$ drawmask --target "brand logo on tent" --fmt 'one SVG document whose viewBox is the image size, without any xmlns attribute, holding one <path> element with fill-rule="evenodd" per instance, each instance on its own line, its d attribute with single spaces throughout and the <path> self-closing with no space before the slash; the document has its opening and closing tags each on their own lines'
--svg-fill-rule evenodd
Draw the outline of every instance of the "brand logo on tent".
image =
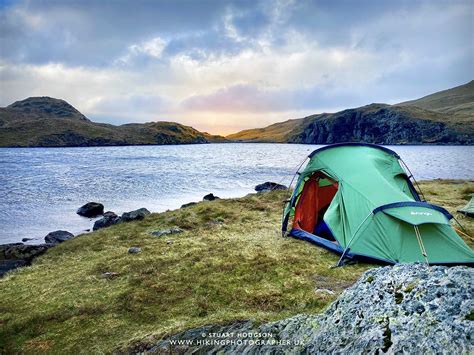
<svg viewBox="0 0 474 355">
<path fill-rule="evenodd" d="M 418 215 L 431 216 L 432 214 L 433 213 L 427 212 L 421 212 L 411 211 L 411 215 Z"/>
</svg>

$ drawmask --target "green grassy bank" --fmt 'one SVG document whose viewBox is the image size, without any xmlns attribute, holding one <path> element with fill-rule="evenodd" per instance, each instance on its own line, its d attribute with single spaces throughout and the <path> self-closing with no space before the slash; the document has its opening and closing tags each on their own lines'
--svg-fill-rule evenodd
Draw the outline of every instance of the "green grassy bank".
<svg viewBox="0 0 474 355">
<path fill-rule="evenodd" d="M 280 319 L 299 313 L 318 313 L 372 265 L 360 264 L 331 270 L 338 258 L 333 254 L 305 242 L 280 237 L 280 220 L 283 203 L 289 192 L 276 191 L 271 193 L 252 195 L 238 199 L 204 202 L 188 208 L 151 215 L 143 221 L 121 224 L 79 237 L 53 248 L 34 262 L 33 266 L 13 271 L 0 280 L 0 352 L 107 353 L 192 327 L 244 319 L 263 321 Z M 452 212 L 466 203 L 469 193 L 474 192 L 474 181 L 436 181 L 422 182 L 422 187 L 428 200 L 443 206 Z M 181 227 L 185 233 L 156 237 L 150 232 L 171 227 Z M 474 231 L 474 221 L 458 216 L 471 235 Z M 141 246 L 142 252 L 138 254 L 128 254 L 128 247 Z M 315 289 L 330 289 L 336 293 L 315 292 Z M 102 277 L 105 272 L 117 273 L 109 278 Z M 472 246 L 472 239 L 464 238 Z"/>
</svg>

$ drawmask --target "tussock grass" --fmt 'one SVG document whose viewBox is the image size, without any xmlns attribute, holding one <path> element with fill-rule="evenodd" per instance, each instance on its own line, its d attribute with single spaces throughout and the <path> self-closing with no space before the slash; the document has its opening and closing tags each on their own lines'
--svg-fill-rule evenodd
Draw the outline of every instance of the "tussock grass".
<svg viewBox="0 0 474 355">
<path fill-rule="evenodd" d="M 337 262 L 337 256 L 308 243 L 280 236 L 280 220 L 283 202 L 288 196 L 284 190 L 269 193 L 249 196 L 238 199 L 203 202 L 188 208 L 151 215 L 143 221 L 117 225 L 75 238 L 52 249 L 37 259 L 32 266 L 11 272 L 0 281 L 0 352 L 107 353 L 152 341 L 164 335 L 203 325 L 246 319 L 265 321 L 280 319 L 299 313 L 319 313 L 345 288 L 354 282 L 371 265 L 361 264 L 335 269 L 329 268 Z M 446 206 L 451 212 L 464 203 L 464 189 L 473 187 L 472 182 L 435 181 L 422 183 L 422 189 L 433 202 Z M 152 231 L 179 226 L 185 233 L 156 237 L 150 235 Z M 142 252 L 138 254 L 128 254 L 128 247 L 141 246 Z M 314 291 L 318 288 L 328 288 L 336 291 L 334 295 Z M 106 272 L 116 273 L 110 279 L 101 275 Z M 470 221 L 466 227 L 473 229 Z"/>
</svg>

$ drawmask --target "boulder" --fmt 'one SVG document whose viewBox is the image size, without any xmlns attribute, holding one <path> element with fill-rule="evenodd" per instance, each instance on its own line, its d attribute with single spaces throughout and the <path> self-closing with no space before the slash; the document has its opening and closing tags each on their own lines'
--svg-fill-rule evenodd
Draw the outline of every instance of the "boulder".
<svg viewBox="0 0 474 355">
<path fill-rule="evenodd" d="M 404 353 L 425 354 L 451 353 L 456 354 L 474 354 L 472 310 L 472 291 L 474 287 L 474 269 L 467 267 L 428 266 L 425 264 L 413 263 L 377 268 L 367 271 L 355 284 L 344 291 L 323 314 L 302 314 L 271 323 L 259 324 L 250 321 L 233 323 L 229 325 L 214 325 L 191 329 L 165 338 L 149 348 L 149 352 L 160 353 L 176 351 L 180 353 L 233 353 L 272 354 L 276 353 L 345 354 L 400 354 Z M 278 344 L 257 343 L 238 338 L 238 334 L 265 334 L 265 338 Z M 237 341 L 210 345 L 206 343 L 207 335 L 213 333 L 230 334 L 224 339 Z M 195 345 L 173 345 L 174 340 L 192 340 Z"/>
<path fill-rule="evenodd" d="M 22 243 L 12 243 L 8 244 L 0 245 L 0 277 L 4 275 L 8 271 L 15 269 L 19 267 L 30 265 L 30 264 L 34 258 L 46 252 L 49 248 L 53 246 L 52 244 L 30 245 L 26 245 Z"/>
<path fill-rule="evenodd" d="M 212 193 L 210 193 L 208 194 L 203 197 L 203 201 L 213 201 L 217 199 L 221 199 L 220 198 L 216 196 Z"/>
<path fill-rule="evenodd" d="M 184 204 L 179 208 L 185 208 L 193 206 L 197 204 L 196 202 L 191 202 L 189 203 Z"/>
<path fill-rule="evenodd" d="M 128 253 L 132 254 L 139 253 L 141 252 L 141 248 L 137 247 L 131 247 L 128 249 Z"/>
<path fill-rule="evenodd" d="M 255 186 L 255 190 L 258 192 L 263 192 L 277 190 L 287 190 L 288 188 L 284 185 L 279 184 L 274 182 L 265 182 L 265 183 Z"/>
<path fill-rule="evenodd" d="M 155 231 L 151 233 L 154 236 L 159 237 L 165 235 L 178 234 L 183 232 L 183 230 L 179 228 L 176 227 L 176 228 L 167 229 Z"/>
<path fill-rule="evenodd" d="M 45 242 L 53 245 L 58 244 L 70 239 L 74 238 L 73 234 L 67 231 L 59 230 L 51 232 L 49 234 L 45 236 Z"/>
<path fill-rule="evenodd" d="M 150 214 L 150 211 L 145 208 L 142 208 L 128 212 L 123 213 L 121 217 L 121 221 L 126 222 L 138 220 L 143 220 L 146 216 Z"/>
<path fill-rule="evenodd" d="M 89 202 L 84 205 L 77 210 L 77 214 L 81 216 L 86 217 L 92 218 L 103 214 L 104 212 L 104 207 L 101 203 L 93 202 Z"/>
<path fill-rule="evenodd" d="M 113 212 L 112 211 L 108 211 L 103 214 L 103 217 L 95 221 L 93 228 L 94 231 L 102 228 L 105 228 L 118 223 L 121 222 L 121 217 L 120 217 Z"/>
</svg>

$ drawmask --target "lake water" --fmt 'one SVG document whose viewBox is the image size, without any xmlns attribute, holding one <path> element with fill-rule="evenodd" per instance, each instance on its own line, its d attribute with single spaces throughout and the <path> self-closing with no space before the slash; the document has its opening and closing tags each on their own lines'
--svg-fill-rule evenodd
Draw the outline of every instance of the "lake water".
<svg viewBox="0 0 474 355">
<path fill-rule="evenodd" d="M 106 209 L 120 213 L 143 207 L 155 212 L 178 208 L 184 203 L 201 200 L 204 195 L 211 192 L 220 197 L 236 197 L 252 193 L 255 185 L 267 181 L 274 181 L 288 185 L 295 172 L 296 168 L 309 153 L 320 146 L 314 145 L 256 144 L 208 144 L 204 145 L 61 148 L 0 148 L 0 243 L 17 242 L 25 237 L 38 238 L 37 243 L 50 231 L 61 229 L 77 234 L 92 227 L 93 220 L 78 216 L 75 212 L 84 202 L 95 201 L 103 203 Z M 391 148 L 400 154 L 418 180 L 439 178 L 474 179 L 474 146 L 396 146 Z"/>
</svg>

